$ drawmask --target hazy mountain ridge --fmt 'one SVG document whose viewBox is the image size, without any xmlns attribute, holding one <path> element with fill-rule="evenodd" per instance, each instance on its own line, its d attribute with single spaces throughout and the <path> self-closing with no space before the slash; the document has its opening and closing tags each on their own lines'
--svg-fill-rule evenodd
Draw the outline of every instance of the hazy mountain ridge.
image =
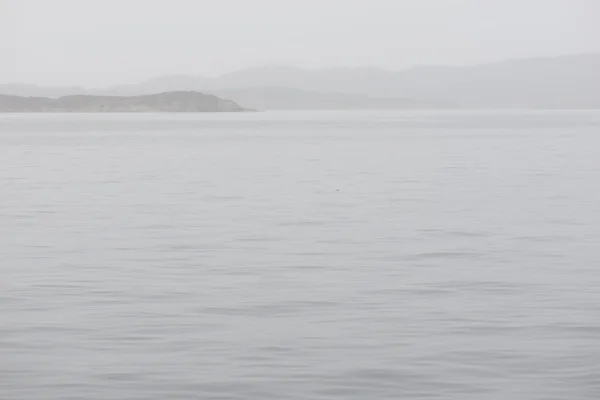
<svg viewBox="0 0 600 400">
<path fill-rule="evenodd" d="M 104 89 L 60 88 L 44 88 L 31 85 L 0 85 L 0 93 L 27 95 L 43 95 L 54 98 L 54 94 L 77 93 L 96 95 L 138 95 L 177 90 L 194 90 L 224 95 L 246 106 L 268 109 L 329 108 L 391 108 L 440 106 L 457 107 L 580 108 L 600 108 L 600 53 L 514 60 L 470 66 L 423 66 L 401 71 L 390 71 L 379 68 L 336 68 L 313 70 L 283 66 L 258 67 L 225 74 L 215 78 L 187 75 L 162 76 L 137 84 L 116 86 Z"/>
<path fill-rule="evenodd" d="M 10 95 L 0 95 L 0 112 L 237 112 L 245 110 L 233 101 L 222 99 L 216 96 L 195 92 L 181 92 L 168 92 L 150 95 L 136 96 L 107 96 L 73 95 L 60 97 L 56 99 L 45 97 L 26 97 Z"/>
<path fill-rule="evenodd" d="M 377 68 L 335 68 L 319 70 L 308 70 L 294 67 L 276 66 L 249 69 L 223 75 L 211 80 L 201 79 L 195 81 L 197 85 L 202 85 L 208 91 L 276 87 L 325 93 L 350 94 L 360 94 L 375 98 L 398 98 L 447 103 L 464 107 L 570 108 L 600 108 L 600 53 L 577 55 L 511 60 L 471 66 L 421 66 L 402 71 L 390 71 Z"/>
<path fill-rule="evenodd" d="M 209 90 L 209 92 L 218 96 L 233 99 L 247 107 L 263 110 L 312 110 L 317 109 L 321 110 L 346 109 L 419 109 L 452 108 L 456 106 L 450 102 L 395 98 L 377 98 L 362 94 L 340 93 L 327 93 L 280 87 L 256 87 L 257 88 Z"/>
</svg>

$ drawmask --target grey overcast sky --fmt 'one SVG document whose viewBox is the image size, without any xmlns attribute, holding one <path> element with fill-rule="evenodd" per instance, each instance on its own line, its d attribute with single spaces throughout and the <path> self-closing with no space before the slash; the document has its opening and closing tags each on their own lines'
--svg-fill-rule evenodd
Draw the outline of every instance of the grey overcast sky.
<svg viewBox="0 0 600 400">
<path fill-rule="evenodd" d="M 425 64 L 469 64 L 514 58 L 596 52 L 600 50 L 600 0 L 228 0 L 0 0 L 0 83 L 23 82 L 42 84 L 99 86 L 137 81 L 163 74 L 189 74 L 212 75 L 265 64 L 281 64 L 312 68 L 343 66 L 380 66 L 391 70 Z"/>
</svg>

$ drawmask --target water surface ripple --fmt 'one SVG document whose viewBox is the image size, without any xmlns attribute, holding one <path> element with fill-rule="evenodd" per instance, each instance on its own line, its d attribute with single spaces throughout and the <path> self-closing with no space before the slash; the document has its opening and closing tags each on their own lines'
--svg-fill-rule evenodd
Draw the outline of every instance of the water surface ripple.
<svg viewBox="0 0 600 400">
<path fill-rule="evenodd" d="M 593 400 L 600 398 L 600 184 L 600 112 L 494 112 L 340 112 L 185 115 L 0 115 L 0 261 L 0 398 L 8 400 L 320 399 Z"/>
</svg>

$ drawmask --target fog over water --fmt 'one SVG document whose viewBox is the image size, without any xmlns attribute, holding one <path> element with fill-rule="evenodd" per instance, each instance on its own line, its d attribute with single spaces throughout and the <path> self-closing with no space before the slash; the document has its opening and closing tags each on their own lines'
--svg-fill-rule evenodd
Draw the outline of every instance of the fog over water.
<svg viewBox="0 0 600 400">
<path fill-rule="evenodd" d="M 246 68 L 275 64 L 309 68 L 352 67 L 372 66 L 395 70 L 418 65 L 464 65 L 519 58 L 600 52 L 600 26 L 597 22 L 600 6 L 596 0 L 514 0 L 492 1 L 468 0 L 370 0 L 306 0 L 302 1 L 256 0 L 199 1 L 195 0 L 105 0 L 100 2 L 85 0 L 1 0 L 0 5 L 0 83 L 19 82 L 48 85 L 78 85 L 95 87 L 137 82 L 157 76 L 175 74 L 217 75 Z"/>
<path fill-rule="evenodd" d="M 316 0 L 292 1 L 270 0 L 0 0 L 0 400 L 381 400 L 595 400 L 600 398 L 600 254 L 597 249 L 600 238 L 600 2 L 593 0 Z"/>
</svg>

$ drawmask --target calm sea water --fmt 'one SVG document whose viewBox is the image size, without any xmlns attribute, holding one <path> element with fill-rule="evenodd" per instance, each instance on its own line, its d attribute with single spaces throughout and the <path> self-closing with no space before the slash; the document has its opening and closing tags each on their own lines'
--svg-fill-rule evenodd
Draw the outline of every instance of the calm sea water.
<svg viewBox="0 0 600 400">
<path fill-rule="evenodd" d="M 0 398 L 4 400 L 371 399 L 599 399 L 600 391 L 600 112 L 298 112 L 202 115 L 10 115 L 0 116 Z"/>
</svg>

